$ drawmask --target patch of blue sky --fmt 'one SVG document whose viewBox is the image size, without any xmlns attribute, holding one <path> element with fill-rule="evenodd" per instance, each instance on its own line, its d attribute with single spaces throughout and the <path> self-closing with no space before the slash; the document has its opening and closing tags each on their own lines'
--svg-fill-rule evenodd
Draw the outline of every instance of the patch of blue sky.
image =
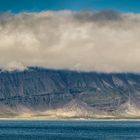
<svg viewBox="0 0 140 140">
<path fill-rule="evenodd" d="M 85 11 L 92 10 L 112 10 L 124 12 L 136 13 L 140 13 L 140 0 L 0 0 L 0 12 L 5 12 L 9 11 L 15 13 L 24 12 L 22 11 L 35 12 L 51 10 L 67 10 L 80 11 L 87 10 Z"/>
</svg>

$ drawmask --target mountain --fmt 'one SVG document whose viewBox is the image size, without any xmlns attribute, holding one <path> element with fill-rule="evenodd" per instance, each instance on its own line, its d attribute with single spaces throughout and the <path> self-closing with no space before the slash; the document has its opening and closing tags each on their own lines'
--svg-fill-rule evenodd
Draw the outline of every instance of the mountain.
<svg viewBox="0 0 140 140">
<path fill-rule="evenodd" d="M 14 114 L 18 115 L 23 114 L 42 115 L 47 116 L 72 117 L 85 118 L 100 117 L 98 118 L 107 117 L 140 117 L 140 74 L 130 73 L 107 73 L 87 72 L 83 72 L 64 70 L 56 70 L 41 68 L 34 67 L 30 67 L 22 71 L 15 70 L 13 71 L 0 70 L 0 115 L 2 116 L 6 114 Z"/>
</svg>

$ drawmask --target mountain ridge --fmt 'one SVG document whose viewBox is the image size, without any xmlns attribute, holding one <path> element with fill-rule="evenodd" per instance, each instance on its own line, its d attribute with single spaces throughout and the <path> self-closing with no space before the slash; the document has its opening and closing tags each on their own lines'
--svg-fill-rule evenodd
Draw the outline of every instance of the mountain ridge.
<svg viewBox="0 0 140 140">
<path fill-rule="evenodd" d="M 140 107 L 140 74 L 132 73 L 111 73 L 91 72 L 87 72 L 64 70 L 57 70 L 49 69 L 34 67 L 30 67 L 26 70 L 22 71 L 0 71 L 0 106 L 1 114 L 15 113 L 20 114 L 28 112 L 35 113 L 44 114 L 49 111 L 55 115 L 57 110 L 57 115 L 63 114 L 62 116 L 70 117 L 68 112 L 72 112 L 72 110 L 75 112 L 73 117 L 84 116 L 82 117 L 109 116 L 117 116 L 121 115 L 126 116 L 140 116 L 138 112 L 136 115 Z M 129 107 L 138 110 L 131 113 L 125 112 L 123 108 L 130 110 Z M 129 106 L 128 102 L 132 102 L 133 106 Z"/>
</svg>

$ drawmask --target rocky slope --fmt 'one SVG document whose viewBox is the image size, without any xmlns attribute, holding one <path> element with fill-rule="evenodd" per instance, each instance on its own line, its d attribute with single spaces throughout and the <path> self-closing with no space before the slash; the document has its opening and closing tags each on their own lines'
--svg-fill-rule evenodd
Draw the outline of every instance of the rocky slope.
<svg viewBox="0 0 140 140">
<path fill-rule="evenodd" d="M 131 73 L 108 73 L 84 72 L 80 72 L 64 70 L 53 70 L 49 69 L 37 68 L 30 67 L 24 71 L 0 71 L 0 114 L 13 113 L 35 112 L 45 114 L 54 114 L 54 115 L 70 117 L 74 116 L 78 117 L 82 116 L 82 117 L 106 116 L 140 116 L 139 107 L 140 109 L 140 75 Z"/>
</svg>

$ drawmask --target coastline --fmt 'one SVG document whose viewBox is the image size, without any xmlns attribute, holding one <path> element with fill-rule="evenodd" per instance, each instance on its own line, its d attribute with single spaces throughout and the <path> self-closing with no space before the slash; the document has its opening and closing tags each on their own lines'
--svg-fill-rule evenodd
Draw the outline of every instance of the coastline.
<svg viewBox="0 0 140 140">
<path fill-rule="evenodd" d="M 77 118 L 71 117 L 45 117 L 47 116 L 43 117 L 39 116 L 40 117 L 18 117 L 20 116 L 14 117 L 11 116 L 7 117 L 0 117 L 0 121 L 100 121 L 98 122 L 107 121 L 117 121 L 115 122 L 120 121 L 138 121 L 138 122 L 140 121 L 140 117 L 121 117 L 123 118 L 115 117 L 111 117 L 113 118 L 109 117 L 93 118 L 94 117 L 90 118 L 86 118 L 76 117 Z"/>
</svg>

